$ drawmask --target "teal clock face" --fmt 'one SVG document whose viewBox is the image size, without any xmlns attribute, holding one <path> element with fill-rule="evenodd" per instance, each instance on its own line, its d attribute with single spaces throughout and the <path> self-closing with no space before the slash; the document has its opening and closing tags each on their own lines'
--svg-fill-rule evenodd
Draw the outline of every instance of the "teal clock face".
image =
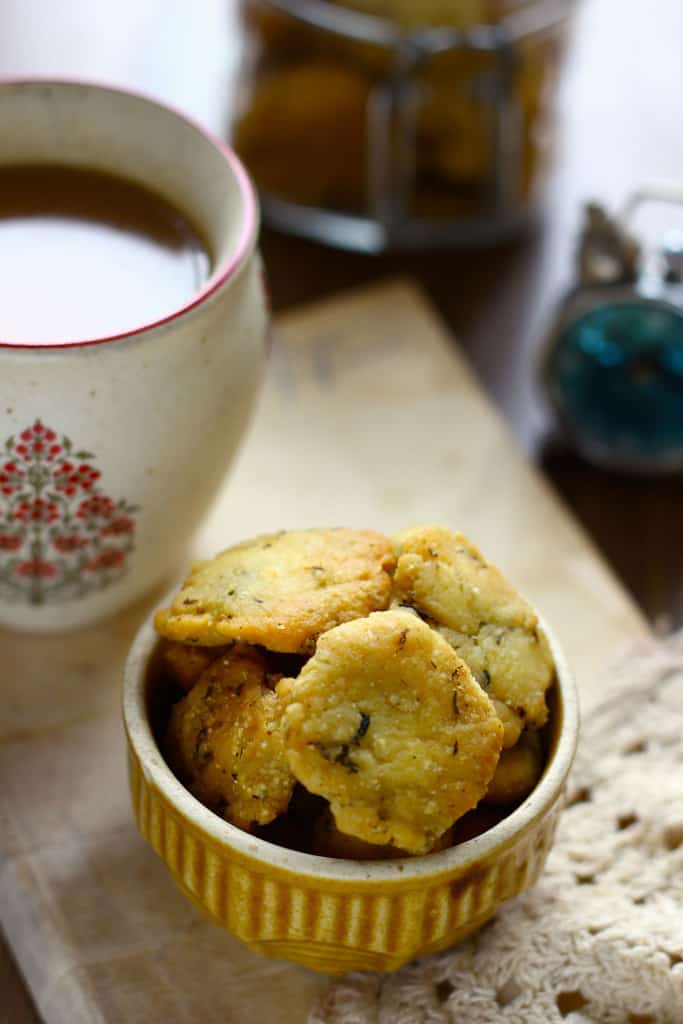
<svg viewBox="0 0 683 1024">
<path fill-rule="evenodd" d="M 671 308 L 643 300 L 598 307 L 585 314 L 565 328 L 555 344 L 548 364 L 550 389 L 566 424 L 583 453 L 606 464 L 644 470 L 683 467 L 683 314 Z"/>
</svg>

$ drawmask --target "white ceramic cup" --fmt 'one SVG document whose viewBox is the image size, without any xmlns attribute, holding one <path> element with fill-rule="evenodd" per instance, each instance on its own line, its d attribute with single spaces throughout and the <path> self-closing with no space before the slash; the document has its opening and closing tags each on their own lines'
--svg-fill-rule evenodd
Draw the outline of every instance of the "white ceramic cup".
<svg viewBox="0 0 683 1024">
<path fill-rule="evenodd" d="M 91 84 L 60 81 L 0 81 L 0 164 L 60 164 L 104 171 L 144 185 L 186 213 L 207 238 L 213 257 L 211 276 L 191 300 L 162 319 L 117 336 L 79 340 L 69 344 L 17 345 L 3 338 L 0 304 L 0 624 L 12 628 L 41 631 L 77 627 L 111 614 L 156 585 L 186 558 L 188 544 L 222 481 L 249 420 L 264 363 L 267 314 L 257 242 L 259 209 L 250 182 L 239 161 L 227 147 L 179 114 L 144 97 Z M 41 302 L 40 279 L 35 282 L 35 301 Z"/>
</svg>

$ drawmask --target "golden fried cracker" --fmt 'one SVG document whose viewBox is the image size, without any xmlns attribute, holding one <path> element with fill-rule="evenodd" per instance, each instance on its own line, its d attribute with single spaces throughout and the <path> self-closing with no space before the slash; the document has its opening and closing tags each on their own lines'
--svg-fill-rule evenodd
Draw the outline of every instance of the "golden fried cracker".
<svg viewBox="0 0 683 1024">
<path fill-rule="evenodd" d="M 534 611 L 503 576 L 468 539 L 445 528 L 428 526 L 405 531 L 395 538 L 397 566 L 394 578 L 394 604 L 412 606 L 442 633 L 471 669 L 475 677 L 491 698 L 504 703 L 531 728 L 540 728 L 547 719 L 546 693 L 554 678 L 554 667 L 551 653 Z"/>
<path fill-rule="evenodd" d="M 286 810 L 294 787 L 294 780 L 288 767 L 281 728 L 282 704 L 276 693 L 266 687 L 264 667 L 255 656 L 241 655 L 234 658 L 225 657 L 213 663 L 186 697 L 173 707 L 167 732 L 166 747 L 171 767 L 193 795 L 227 820 L 248 831 L 255 824 L 267 824 Z"/>
<path fill-rule="evenodd" d="M 163 653 L 164 664 L 168 667 L 174 679 L 184 690 L 189 691 L 196 683 L 202 674 L 212 663 L 217 658 L 221 656 L 225 649 L 221 648 L 208 648 L 196 647 L 184 644 L 169 642 L 164 646 Z"/>
<path fill-rule="evenodd" d="M 380 534 L 370 530 L 322 529 L 267 534 L 229 549 L 212 560 L 196 564 L 170 608 L 157 613 L 154 624 L 161 635 L 172 640 L 204 646 L 222 645 L 231 640 L 240 640 L 282 653 L 311 653 L 320 634 L 338 624 L 388 607 L 394 561 L 390 542 Z"/>
<path fill-rule="evenodd" d="M 532 791 L 539 779 L 543 768 L 543 753 L 538 733 L 525 731 L 516 746 L 502 753 L 493 778 L 489 784 L 484 802 L 493 805 L 507 805 L 517 803 L 523 799 Z"/>
<path fill-rule="evenodd" d="M 374 861 L 400 858 L 410 856 L 408 852 L 389 845 L 382 846 L 368 843 L 355 837 L 340 832 L 336 825 L 332 812 L 328 809 L 316 820 L 313 832 L 310 852 L 316 855 L 334 858 L 361 861 L 367 860 Z M 442 835 L 428 852 L 435 853 L 449 848 L 453 842 L 454 828 L 450 828 Z"/>
<path fill-rule="evenodd" d="M 502 744 L 503 728 L 488 698 L 474 680 L 467 666 L 435 631 L 408 612 L 388 610 L 340 626 L 321 636 L 316 652 L 295 680 L 281 684 L 277 691 L 289 702 L 285 714 L 286 745 L 291 771 L 307 789 L 329 800 L 338 830 L 374 845 L 386 844 L 415 853 L 426 853 L 458 818 L 478 803 L 493 775 Z"/>
</svg>

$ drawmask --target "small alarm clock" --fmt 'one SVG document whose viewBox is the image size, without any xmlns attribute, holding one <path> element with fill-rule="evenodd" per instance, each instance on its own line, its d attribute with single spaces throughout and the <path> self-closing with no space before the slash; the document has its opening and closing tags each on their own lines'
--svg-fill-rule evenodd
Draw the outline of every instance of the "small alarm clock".
<svg viewBox="0 0 683 1024">
<path fill-rule="evenodd" d="M 655 246 L 645 246 L 632 235 L 628 223 L 642 203 L 656 201 L 683 205 L 683 187 L 651 186 L 635 193 L 620 216 L 611 218 L 599 204 L 588 205 L 578 251 L 577 282 L 562 301 L 541 358 L 543 384 L 558 424 L 567 440 L 585 459 L 603 468 L 650 475 L 683 470 L 683 236 L 667 236 Z"/>
</svg>

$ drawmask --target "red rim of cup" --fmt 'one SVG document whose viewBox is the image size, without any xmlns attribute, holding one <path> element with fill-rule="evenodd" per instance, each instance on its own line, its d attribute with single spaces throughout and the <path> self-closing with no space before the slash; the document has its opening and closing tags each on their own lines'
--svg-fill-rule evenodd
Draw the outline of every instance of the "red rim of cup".
<svg viewBox="0 0 683 1024">
<path fill-rule="evenodd" d="M 222 262 L 199 291 L 187 302 L 167 315 L 117 334 L 94 338 L 62 342 L 13 342 L 0 339 L 0 348 L 25 351 L 71 349 L 105 344 L 129 338 L 165 325 L 182 316 L 201 304 L 223 286 L 240 268 L 253 247 L 258 229 L 258 206 L 253 185 L 243 165 L 233 150 L 224 142 L 194 119 L 175 107 L 145 92 L 87 79 L 31 76 L 27 77 L 0 77 L 0 86 L 72 86 L 115 93 L 141 100 L 172 114 L 193 129 L 221 155 L 235 176 L 244 206 L 243 224 L 236 246 L 228 259 Z"/>
</svg>

